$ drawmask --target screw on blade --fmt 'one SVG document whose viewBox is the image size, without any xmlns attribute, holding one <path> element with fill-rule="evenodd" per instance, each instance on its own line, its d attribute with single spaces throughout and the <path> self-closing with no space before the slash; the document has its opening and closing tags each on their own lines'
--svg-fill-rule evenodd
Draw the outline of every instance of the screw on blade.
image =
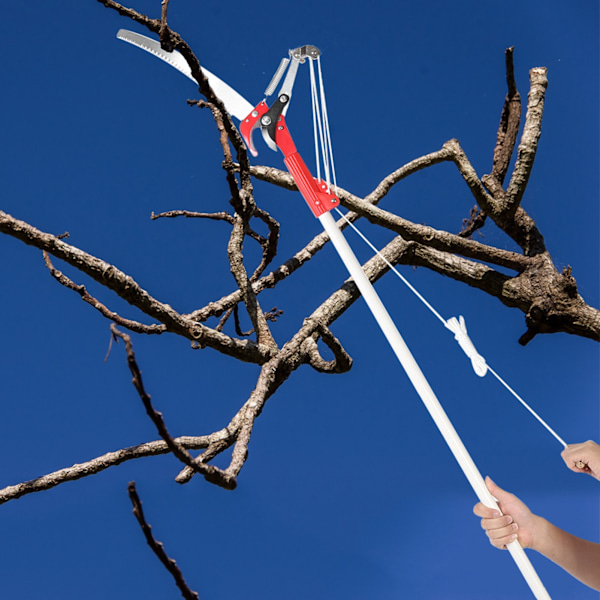
<svg viewBox="0 0 600 600">
<path fill-rule="evenodd" d="M 272 94 L 279 83 L 290 61 L 291 60 L 287 58 L 283 58 L 273 77 L 271 81 L 267 87 L 264 93 L 266 97 L 270 96 Z"/>
</svg>

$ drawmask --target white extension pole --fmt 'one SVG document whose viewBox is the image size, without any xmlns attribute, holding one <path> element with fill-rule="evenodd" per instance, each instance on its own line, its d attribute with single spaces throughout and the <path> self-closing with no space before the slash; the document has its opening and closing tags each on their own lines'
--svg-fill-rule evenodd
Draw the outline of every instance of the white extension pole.
<svg viewBox="0 0 600 600">
<path fill-rule="evenodd" d="M 345 238 L 337 226 L 329 211 L 318 217 L 328 235 L 398 359 L 452 452 L 480 501 L 485 505 L 499 511 L 496 501 L 487 488 L 483 479 L 462 441 L 442 407 L 382 302 L 364 272 L 361 266 Z M 549 595 L 530 562 L 519 542 L 515 540 L 506 546 L 537 600 L 551 600 Z"/>
</svg>

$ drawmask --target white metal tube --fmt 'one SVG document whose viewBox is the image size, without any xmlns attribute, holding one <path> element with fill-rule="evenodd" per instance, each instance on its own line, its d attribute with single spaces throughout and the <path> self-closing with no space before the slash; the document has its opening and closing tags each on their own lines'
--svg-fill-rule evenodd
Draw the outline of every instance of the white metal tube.
<svg viewBox="0 0 600 600">
<path fill-rule="evenodd" d="M 345 238 L 337 226 L 329 211 L 318 217 L 339 255 L 353 279 L 372 313 L 413 385 L 460 466 L 480 501 L 486 506 L 499 510 L 498 504 L 487 488 L 481 475 L 463 443 L 437 398 L 382 302 L 364 272 L 361 266 Z M 519 542 L 516 540 L 507 546 L 509 551 L 537 600 L 551 600 L 549 595 L 530 562 Z"/>
</svg>

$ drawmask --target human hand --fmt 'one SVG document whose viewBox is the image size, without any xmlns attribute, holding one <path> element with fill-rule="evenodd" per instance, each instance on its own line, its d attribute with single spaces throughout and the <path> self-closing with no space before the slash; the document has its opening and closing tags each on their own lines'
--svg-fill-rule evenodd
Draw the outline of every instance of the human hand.
<svg viewBox="0 0 600 600">
<path fill-rule="evenodd" d="M 569 445 L 562 451 L 561 455 L 568 468 L 577 473 L 587 473 L 600 481 L 600 446 L 592 441 L 587 441 L 583 443 Z"/>
<path fill-rule="evenodd" d="M 480 526 L 485 530 L 491 544 L 496 548 L 503 549 L 508 544 L 518 538 L 523 548 L 534 548 L 535 534 L 538 519 L 520 499 L 496 485 L 490 478 L 486 476 L 486 485 L 493 496 L 497 499 L 502 515 L 496 510 L 479 503 L 473 509 L 474 514 L 482 518 Z"/>
</svg>

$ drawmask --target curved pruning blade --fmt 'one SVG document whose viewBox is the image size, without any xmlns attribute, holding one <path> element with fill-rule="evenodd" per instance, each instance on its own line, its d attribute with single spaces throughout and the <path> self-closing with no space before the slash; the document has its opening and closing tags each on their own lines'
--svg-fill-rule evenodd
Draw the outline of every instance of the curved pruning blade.
<svg viewBox="0 0 600 600">
<path fill-rule="evenodd" d="M 137 33 L 122 28 L 117 34 L 117 38 L 127 42 L 148 52 L 166 62 L 197 84 L 199 84 L 192 75 L 191 70 L 186 60 L 178 51 L 168 52 L 162 49 L 159 42 Z M 241 121 L 255 108 L 245 98 L 214 74 L 202 66 L 202 70 L 215 94 L 222 100 L 228 112 Z"/>
</svg>

